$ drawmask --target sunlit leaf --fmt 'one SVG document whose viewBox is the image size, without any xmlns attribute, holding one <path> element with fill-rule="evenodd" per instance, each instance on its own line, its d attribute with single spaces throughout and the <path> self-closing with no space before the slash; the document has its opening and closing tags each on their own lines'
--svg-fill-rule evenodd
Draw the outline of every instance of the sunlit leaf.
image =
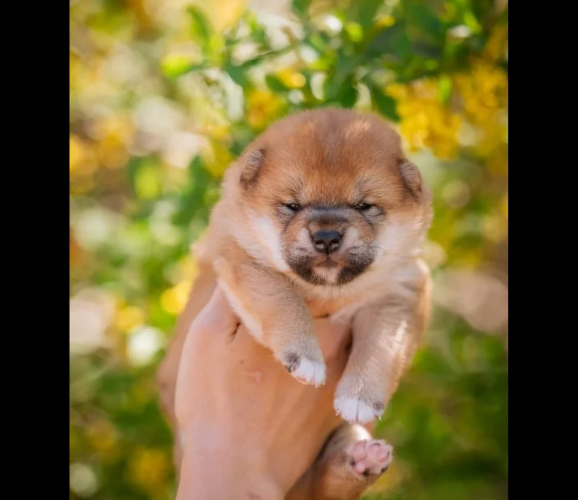
<svg viewBox="0 0 578 500">
<path fill-rule="evenodd" d="M 441 102 L 445 104 L 449 102 L 451 96 L 452 90 L 452 83 L 451 78 L 447 75 L 443 75 L 439 81 L 439 97 Z"/>
<path fill-rule="evenodd" d="M 193 36 L 197 39 L 204 49 L 208 48 L 212 34 L 212 29 L 209 22 L 201 10 L 192 5 L 187 8 L 191 23 L 191 29 Z"/>
</svg>

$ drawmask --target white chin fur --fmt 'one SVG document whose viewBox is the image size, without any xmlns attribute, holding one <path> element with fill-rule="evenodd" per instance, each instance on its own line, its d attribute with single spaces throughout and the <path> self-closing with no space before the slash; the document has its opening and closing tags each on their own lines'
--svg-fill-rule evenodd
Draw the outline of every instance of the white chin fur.
<svg viewBox="0 0 578 500">
<path fill-rule="evenodd" d="M 331 268 L 314 268 L 313 270 L 315 275 L 324 281 L 325 283 L 332 284 L 336 282 L 339 274 L 339 268 L 335 267 Z"/>
</svg>

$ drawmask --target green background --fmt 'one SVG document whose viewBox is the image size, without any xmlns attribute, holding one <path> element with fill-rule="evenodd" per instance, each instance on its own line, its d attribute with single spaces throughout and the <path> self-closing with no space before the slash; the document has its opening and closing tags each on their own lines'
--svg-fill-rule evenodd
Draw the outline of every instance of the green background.
<svg viewBox="0 0 578 500">
<path fill-rule="evenodd" d="M 236 2 L 232 0 L 206 2 L 126 0 L 78 0 L 71 3 L 70 96 L 70 401 L 70 497 L 105 500 L 171 499 L 175 491 L 171 451 L 172 437 L 159 409 L 154 375 L 196 272 L 188 247 L 202 233 L 224 169 L 252 138 L 278 117 L 297 110 L 331 105 L 379 112 L 398 127 L 408 150 L 434 191 L 435 220 L 424 253 L 434 273 L 434 311 L 424 343 L 378 429 L 396 448 L 396 458 L 390 470 L 366 497 L 371 499 L 436 500 L 498 500 L 507 498 L 508 457 L 507 344 L 507 3 L 489 0 Z"/>
</svg>

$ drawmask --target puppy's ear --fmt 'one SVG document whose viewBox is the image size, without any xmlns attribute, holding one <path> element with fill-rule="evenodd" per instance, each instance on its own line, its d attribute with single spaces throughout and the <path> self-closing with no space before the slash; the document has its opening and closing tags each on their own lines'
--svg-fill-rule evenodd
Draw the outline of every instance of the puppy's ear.
<svg viewBox="0 0 578 500">
<path fill-rule="evenodd" d="M 421 175 L 417 166 L 408 160 L 404 158 L 399 160 L 399 167 L 402 178 L 406 187 L 412 195 L 416 198 L 420 197 L 422 193 L 423 183 Z"/>
<path fill-rule="evenodd" d="M 240 177 L 240 182 L 243 187 L 247 187 L 256 181 L 265 159 L 265 149 L 260 149 L 249 152 L 245 157 L 243 161 L 244 167 Z"/>
</svg>

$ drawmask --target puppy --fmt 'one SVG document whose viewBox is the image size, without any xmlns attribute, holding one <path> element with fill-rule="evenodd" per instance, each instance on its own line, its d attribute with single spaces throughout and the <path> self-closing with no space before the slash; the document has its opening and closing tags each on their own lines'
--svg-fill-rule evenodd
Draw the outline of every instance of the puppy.
<svg viewBox="0 0 578 500">
<path fill-rule="evenodd" d="M 431 281 L 428 268 L 420 258 L 420 248 L 432 218 L 431 195 L 416 166 L 403 156 L 399 135 L 378 116 L 333 108 L 301 112 L 279 121 L 254 140 L 225 174 L 220 201 L 214 207 L 206 235 L 194 248 L 200 268 L 213 270 L 233 309 L 256 340 L 267 347 L 297 381 L 318 386 L 324 383 L 326 375 L 324 360 L 313 330 L 312 317 L 327 317 L 351 323 L 353 340 L 348 363 L 337 388 L 333 406 L 346 422 L 328 440 L 315 463 L 287 496 L 292 500 L 354 500 L 389 467 L 393 450 L 387 443 L 370 439 L 370 422 L 380 417 L 413 357 L 429 317 Z M 169 408 L 174 377 L 160 375 Z M 178 345 L 170 357 L 178 360 Z"/>
<path fill-rule="evenodd" d="M 431 195 L 415 165 L 403 157 L 398 134 L 377 116 L 336 109 L 322 109 L 292 115 L 276 123 L 250 144 L 240 159 L 227 170 L 222 187 L 222 197 L 213 210 L 205 239 L 194 248 L 201 264 L 212 265 L 232 307 L 256 340 L 266 346 L 297 380 L 317 386 L 324 383 L 326 374 L 323 358 L 313 330 L 312 317 L 329 315 L 340 321 L 352 321 L 353 345 L 348 364 L 337 388 L 334 403 L 337 413 L 349 422 L 366 423 L 380 417 L 404 370 L 412 358 L 424 329 L 429 307 L 429 271 L 419 257 L 421 244 L 431 221 Z"/>
</svg>

